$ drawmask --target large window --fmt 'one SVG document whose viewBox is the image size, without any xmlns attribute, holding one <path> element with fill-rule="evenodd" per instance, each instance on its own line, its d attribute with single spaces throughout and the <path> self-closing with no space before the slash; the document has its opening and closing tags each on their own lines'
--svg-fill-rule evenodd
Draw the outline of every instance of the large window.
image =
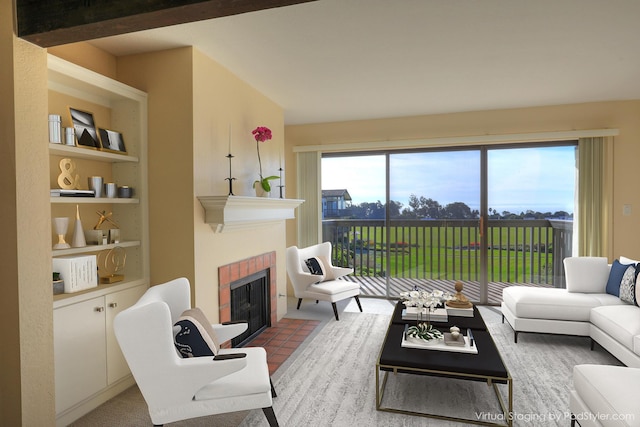
<svg viewBox="0 0 640 427">
<path fill-rule="evenodd" d="M 460 149 L 330 155 L 323 156 L 322 163 L 323 217 L 323 240 L 332 240 L 341 261 L 355 267 L 354 281 L 364 277 L 372 289 L 364 289 L 365 294 L 392 297 L 412 286 L 451 287 L 456 280 L 464 281 L 469 297 L 477 301 L 499 302 L 503 284 L 514 282 L 537 286 L 555 286 L 553 251 L 555 244 L 570 245 L 575 185 L 575 143 L 510 146 L 491 146 Z M 341 203 L 340 195 L 350 198 L 349 209 L 328 209 Z"/>
</svg>

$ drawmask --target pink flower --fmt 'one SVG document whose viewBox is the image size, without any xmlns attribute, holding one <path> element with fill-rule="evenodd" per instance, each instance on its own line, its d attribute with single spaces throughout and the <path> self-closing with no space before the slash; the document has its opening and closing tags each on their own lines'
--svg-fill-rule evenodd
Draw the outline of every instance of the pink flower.
<svg viewBox="0 0 640 427">
<path fill-rule="evenodd" d="M 264 142 L 272 139 L 272 133 L 270 129 L 264 126 L 260 126 L 253 130 L 252 133 L 256 141 L 256 145 L 257 153 L 259 164 L 259 180 L 254 182 L 254 188 L 258 184 L 267 192 L 271 191 L 269 180 L 278 179 L 278 176 L 273 176 L 264 177 L 262 173 L 262 168 L 259 145 L 259 142 Z"/>
<path fill-rule="evenodd" d="M 252 133 L 254 136 L 256 141 L 259 142 L 264 142 L 272 139 L 272 133 L 270 129 L 266 127 L 262 126 L 260 126 L 253 130 Z"/>
</svg>

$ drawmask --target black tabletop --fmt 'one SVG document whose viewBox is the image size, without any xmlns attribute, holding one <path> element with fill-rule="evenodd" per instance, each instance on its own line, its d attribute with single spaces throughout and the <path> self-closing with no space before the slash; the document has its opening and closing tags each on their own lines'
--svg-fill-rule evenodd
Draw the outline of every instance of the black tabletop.
<svg viewBox="0 0 640 427">
<path fill-rule="evenodd" d="M 479 312 L 476 306 L 474 304 L 473 309 L 474 317 L 453 316 L 449 315 L 447 322 L 438 322 L 430 321 L 435 327 L 447 329 L 452 326 L 457 326 L 462 330 L 469 328 L 476 330 L 485 330 L 487 329 L 486 325 Z M 404 323 L 412 324 L 416 322 L 413 320 L 402 320 L 402 311 L 405 307 L 402 301 L 399 301 L 396 305 L 395 309 L 393 313 L 391 322 L 397 324 L 406 324 Z"/>
<path fill-rule="evenodd" d="M 496 382 L 505 382 L 509 374 L 489 333 L 485 330 L 474 330 L 473 335 L 478 350 L 477 354 L 451 352 L 425 349 L 403 348 L 401 344 L 404 331 L 404 325 L 391 323 L 380 354 L 379 364 L 393 367 L 432 370 L 455 374 L 447 377 L 456 377 L 455 373 L 470 375 L 476 375 L 484 377 L 505 378 L 505 381 L 496 380 Z M 390 370 L 392 369 L 381 366 L 380 370 Z M 405 370 L 404 372 L 416 373 L 415 371 Z M 461 374 L 460 378 L 467 378 Z M 479 380 L 485 380 L 482 378 L 475 378 Z M 397 371 L 403 372 L 402 368 Z"/>
</svg>

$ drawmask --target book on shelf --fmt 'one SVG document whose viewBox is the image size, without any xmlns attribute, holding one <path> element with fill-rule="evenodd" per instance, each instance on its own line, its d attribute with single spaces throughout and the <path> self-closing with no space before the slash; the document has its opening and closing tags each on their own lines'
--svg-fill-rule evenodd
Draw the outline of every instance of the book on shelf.
<svg viewBox="0 0 640 427">
<path fill-rule="evenodd" d="M 469 308 L 459 308 L 447 307 L 446 310 L 448 314 L 448 315 L 452 316 L 469 317 L 474 317 L 474 312 L 473 307 Z"/>
<path fill-rule="evenodd" d="M 444 332 L 444 342 L 446 345 L 459 346 L 463 346 L 467 345 L 467 341 L 466 341 L 464 336 L 461 334 L 458 335 L 457 338 L 453 338 L 453 335 L 449 332 Z"/>
<path fill-rule="evenodd" d="M 64 282 L 64 293 L 72 293 L 98 286 L 97 273 L 97 259 L 96 255 L 79 255 L 77 256 L 66 256 L 53 258 L 53 271 L 60 273 L 60 277 Z"/>
<path fill-rule="evenodd" d="M 94 197 L 95 194 L 93 190 L 78 190 L 56 189 L 51 189 L 50 192 L 51 197 Z"/>
<path fill-rule="evenodd" d="M 437 308 L 432 311 L 428 314 L 426 308 L 422 308 L 422 312 L 420 315 L 418 308 L 414 307 L 406 307 L 402 312 L 402 320 L 418 320 L 438 322 L 444 322 L 448 321 L 448 317 L 447 310 L 443 308 Z"/>
</svg>

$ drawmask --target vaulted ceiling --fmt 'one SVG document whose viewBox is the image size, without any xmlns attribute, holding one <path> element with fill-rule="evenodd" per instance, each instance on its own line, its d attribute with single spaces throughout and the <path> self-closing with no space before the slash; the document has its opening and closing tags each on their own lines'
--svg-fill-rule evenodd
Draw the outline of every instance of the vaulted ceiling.
<svg viewBox="0 0 640 427">
<path fill-rule="evenodd" d="M 286 124 L 295 124 L 377 118 L 613 100 L 640 99 L 640 0 L 455 0 L 321 0 L 181 24 L 91 40 L 92 44 L 117 56 L 182 46 L 194 46 L 255 87 L 284 108 Z"/>
</svg>

